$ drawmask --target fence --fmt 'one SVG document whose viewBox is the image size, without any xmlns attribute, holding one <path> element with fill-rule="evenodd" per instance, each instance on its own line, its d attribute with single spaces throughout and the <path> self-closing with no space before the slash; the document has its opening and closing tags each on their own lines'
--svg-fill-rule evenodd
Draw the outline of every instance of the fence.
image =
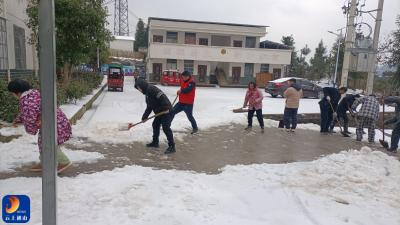
<svg viewBox="0 0 400 225">
<path fill-rule="evenodd" d="M 37 72 L 36 74 L 34 70 L 26 70 L 13 69 L 9 70 L 0 70 L 0 79 L 8 81 L 10 81 L 13 79 L 19 78 L 20 79 L 24 79 L 37 78 Z"/>
</svg>

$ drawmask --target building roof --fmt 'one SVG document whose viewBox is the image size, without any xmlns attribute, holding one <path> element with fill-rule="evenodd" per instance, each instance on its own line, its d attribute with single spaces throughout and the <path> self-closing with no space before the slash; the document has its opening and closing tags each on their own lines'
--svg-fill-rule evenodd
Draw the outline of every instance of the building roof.
<svg viewBox="0 0 400 225">
<path fill-rule="evenodd" d="M 115 36 L 113 37 L 117 40 L 122 40 L 135 41 L 135 38 L 134 37 L 126 36 Z"/>
<path fill-rule="evenodd" d="M 273 49 L 292 49 L 292 48 L 286 45 L 280 43 L 274 42 L 267 40 L 260 42 L 260 48 Z"/>
<path fill-rule="evenodd" d="M 270 26 L 262 25 L 255 25 L 243 24 L 229 23 L 217 22 L 203 21 L 189 20 L 177 19 L 167 18 L 149 17 L 148 20 L 150 23 L 150 20 L 170 21 L 175 22 L 181 22 L 192 23 L 209 24 L 224 25 L 233 26 L 250 27 L 264 28 Z"/>
</svg>

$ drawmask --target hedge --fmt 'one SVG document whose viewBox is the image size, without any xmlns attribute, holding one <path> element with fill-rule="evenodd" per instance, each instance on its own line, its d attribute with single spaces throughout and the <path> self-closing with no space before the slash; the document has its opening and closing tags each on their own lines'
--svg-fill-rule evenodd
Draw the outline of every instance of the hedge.
<svg viewBox="0 0 400 225">
<path fill-rule="evenodd" d="M 77 100 L 89 94 L 101 84 L 103 77 L 95 73 L 84 73 L 80 72 L 73 74 L 67 85 L 61 83 L 57 83 L 57 104 L 59 105 L 71 103 L 77 104 L 76 103 Z M 7 91 L 7 82 L 1 79 L 0 80 L 0 120 L 8 122 L 12 122 L 18 113 L 18 100 Z M 27 79 L 35 89 L 39 89 L 39 82 L 37 79 L 29 78 Z"/>
</svg>

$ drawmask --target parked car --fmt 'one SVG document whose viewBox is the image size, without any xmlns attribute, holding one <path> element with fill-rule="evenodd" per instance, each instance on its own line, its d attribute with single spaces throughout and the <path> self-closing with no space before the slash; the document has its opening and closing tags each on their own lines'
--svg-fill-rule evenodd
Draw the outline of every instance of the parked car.
<svg viewBox="0 0 400 225">
<path fill-rule="evenodd" d="M 323 93 L 321 87 L 308 80 L 303 78 L 291 77 L 285 77 L 268 82 L 265 88 L 265 92 L 269 93 L 273 98 L 277 97 L 278 96 L 282 96 L 283 98 L 283 94 L 288 87 L 288 85 L 287 81 L 293 78 L 295 78 L 297 83 L 302 86 L 303 93 L 303 97 L 306 98 L 312 97 L 314 98 L 318 98 L 322 97 Z"/>
</svg>

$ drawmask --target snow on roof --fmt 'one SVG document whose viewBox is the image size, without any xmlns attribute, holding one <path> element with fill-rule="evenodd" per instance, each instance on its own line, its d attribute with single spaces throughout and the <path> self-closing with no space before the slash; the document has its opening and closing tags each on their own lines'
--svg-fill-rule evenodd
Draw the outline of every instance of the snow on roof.
<svg viewBox="0 0 400 225">
<path fill-rule="evenodd" d="M 285 78 L 280 78 L 269 82 L 278 83 L 279 83 L 287 81 L 293 78 L 297 80 L 298 79 L 302 79 L 304 78 L 292 77 L 283 77 Z"/>
<path fill-rule="evenodd" d="M 126 36 L 115 36 L 113 37 L 117 40 L 124 40 L 135 41 L 135 38 L 134 37 Z"/>
</svg>

